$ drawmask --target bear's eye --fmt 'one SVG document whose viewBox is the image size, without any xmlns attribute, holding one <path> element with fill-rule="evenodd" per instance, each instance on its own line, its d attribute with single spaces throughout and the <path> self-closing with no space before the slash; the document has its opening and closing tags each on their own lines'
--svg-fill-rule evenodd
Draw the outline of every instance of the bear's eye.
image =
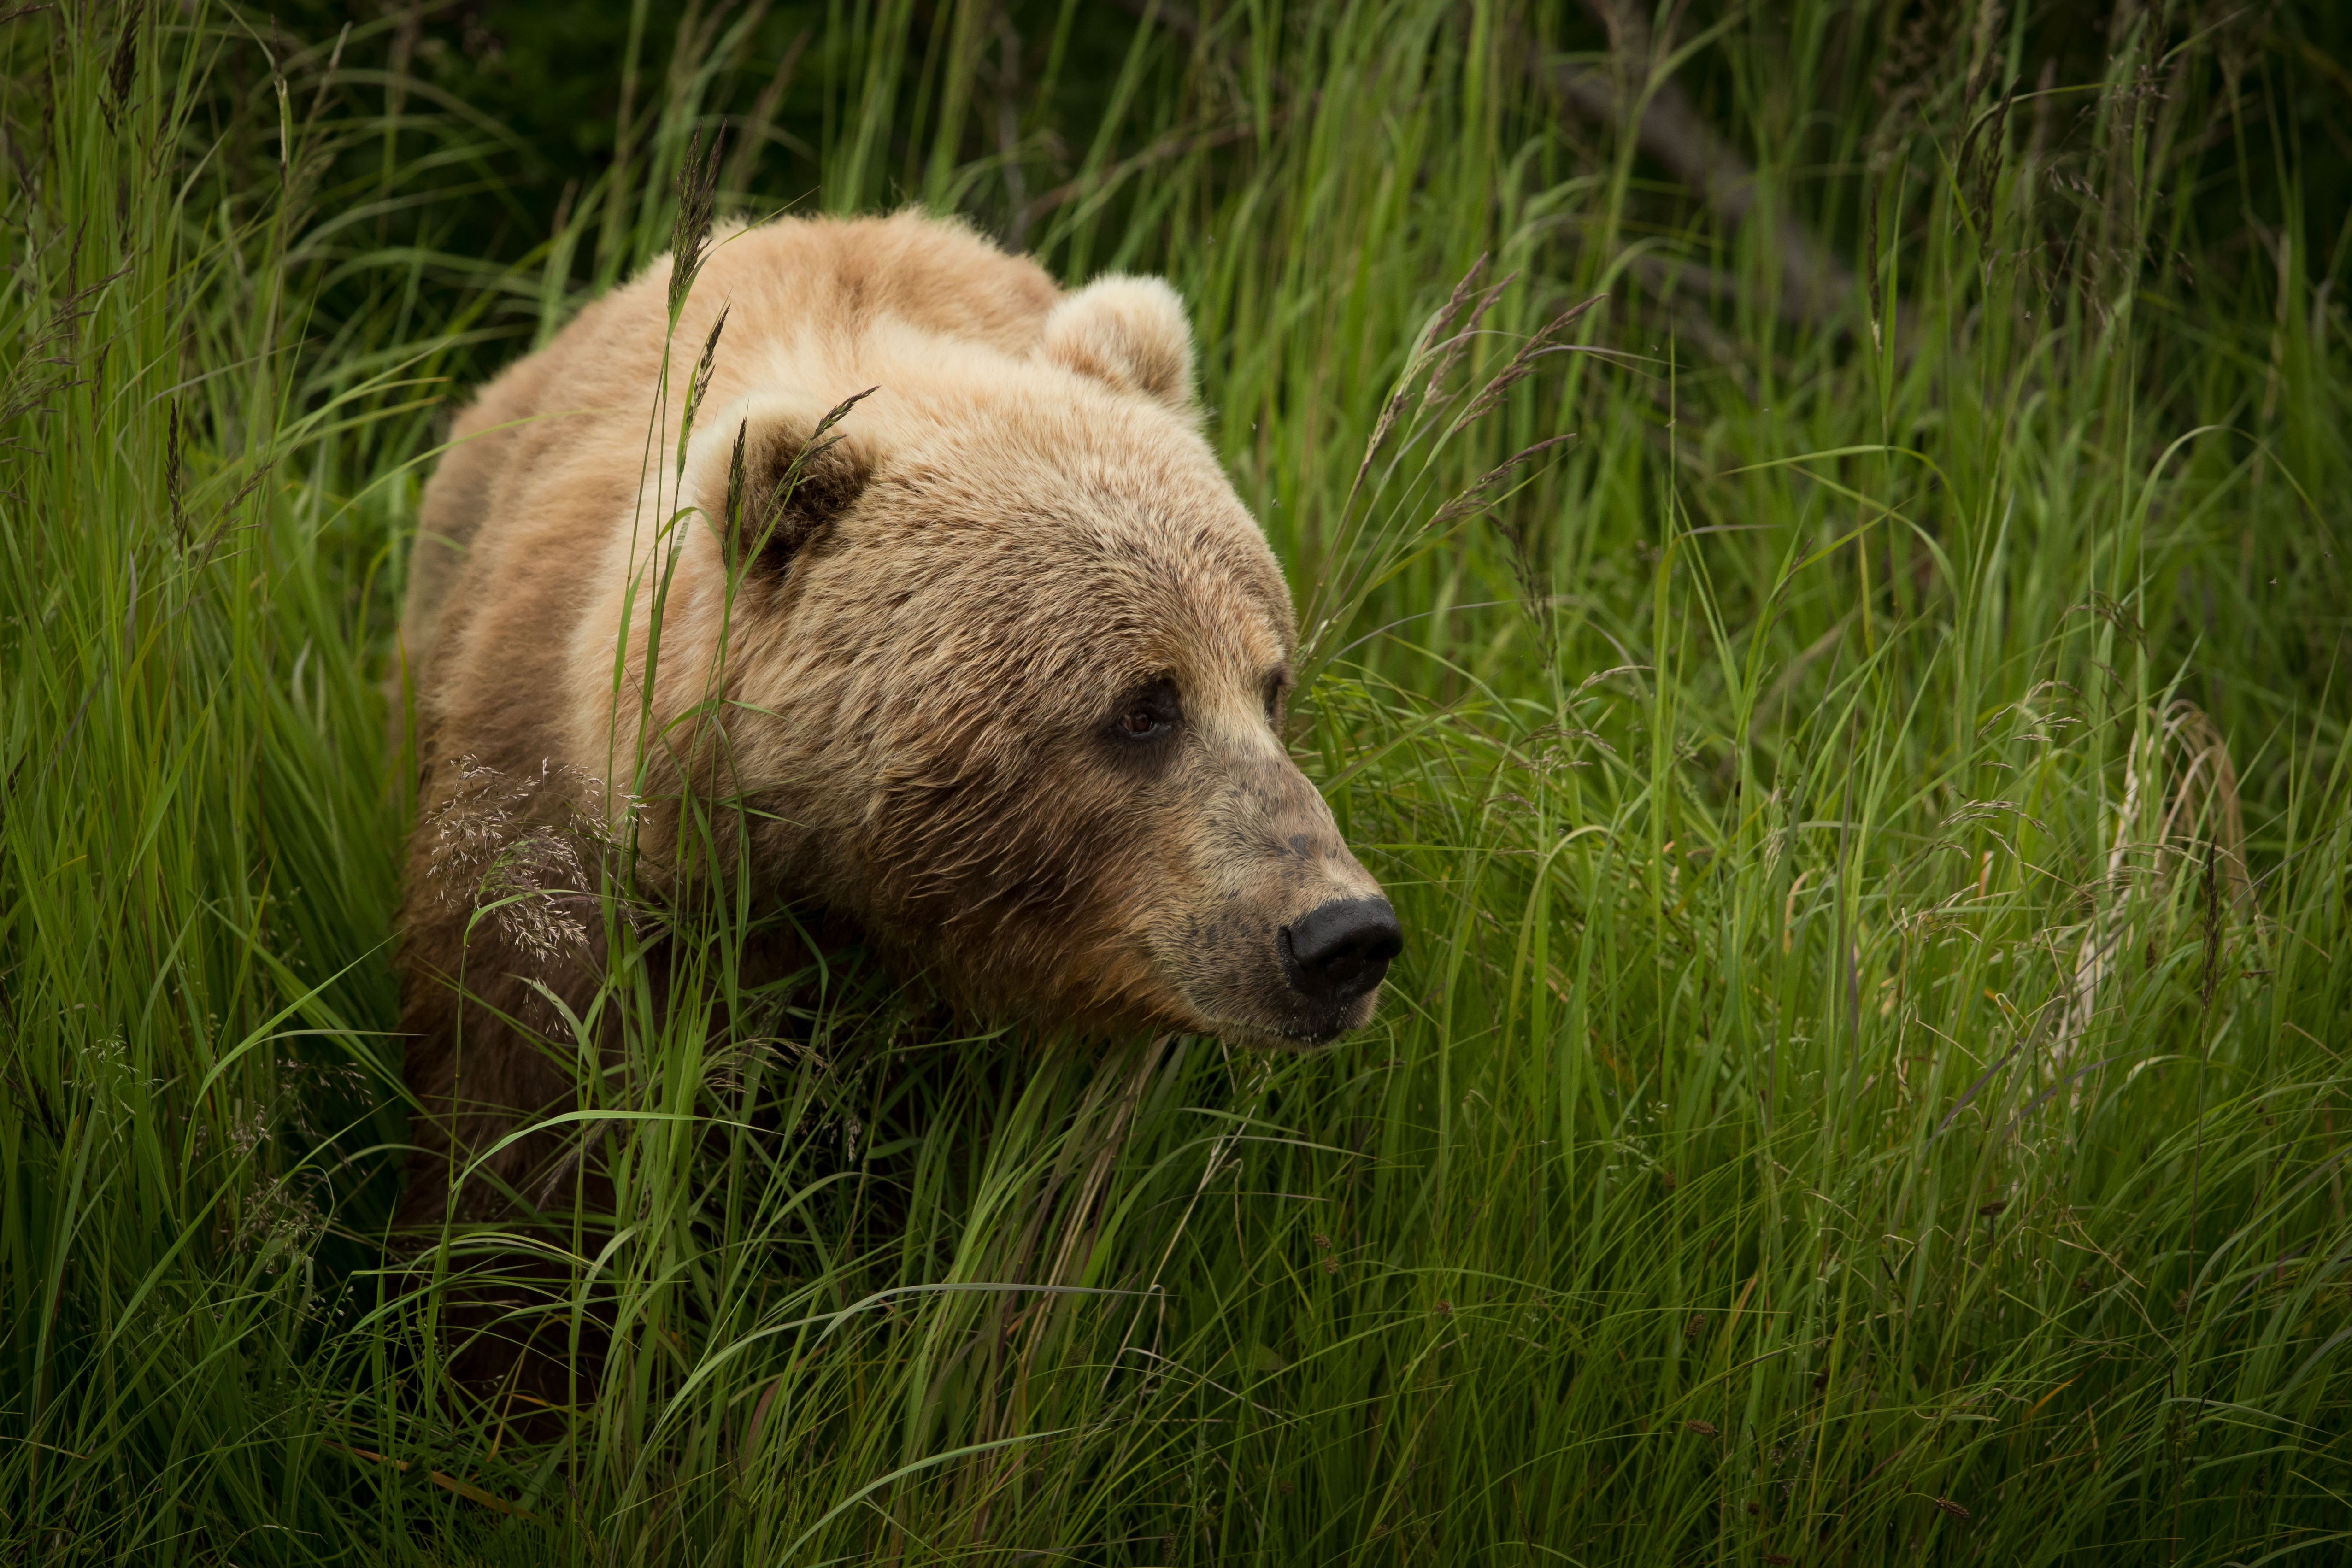
<svg viewBox="0 0 2352 1568">
<path fill-rule="evenodd" d="M 1115 706 L 1109 728 L 1114 737 L 1126 742 L 1149 742 L 1174 730 L 1181 718 L 1181 706 L 1173 681 L 1163 678 L 1127 693 Z"/>
</svg>

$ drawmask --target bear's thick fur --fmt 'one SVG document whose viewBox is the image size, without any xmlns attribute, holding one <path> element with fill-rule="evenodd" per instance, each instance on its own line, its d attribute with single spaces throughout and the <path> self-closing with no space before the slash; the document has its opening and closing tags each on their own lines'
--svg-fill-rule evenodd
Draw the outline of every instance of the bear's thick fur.
<svg viewBox="0 0 2352 1568">
<path fill-rule="evenodd" d="M 423 1105 L 405 1215 L 437 1222 L 463 1165 L 575 1092 L 557 1001 L 583 1010 L 600 976 L 592 845 L 630 845 L 636 885 L 659 899 L 698 862 L 681 852 L 682 800 L 722 803 L 717 865 L 749 865 L 752 899 L 793 904 L 840 924 L 973 1013 L 1096 1031 L 1199 1030 L 1253 1044 L 1315 1044 L 1366 1022 L 1398 936 L 1392 915 L 1279 738 L 1296 623 L 1284 578 L 1199 431 L 1190 332 L 1175 293 L 1158 280 L 1109 277 L 1072 294 L 961 226 L 905 214 L 874 221 L 786 221 L 719 235 L 672 330 L 667 259 L 586 309 L 547 347 L 507 371 L 462 417 L 426 492 L 402 632 L 422 790 L 401 915 L 408 1077 Z M 529 1197 L 563 1173 L 561 1140 L 548 1134 L 503 1147 L 478 1168 Z M 680 433 L 698 373 L 708 374 L 681 456 Z"/>
</svg>

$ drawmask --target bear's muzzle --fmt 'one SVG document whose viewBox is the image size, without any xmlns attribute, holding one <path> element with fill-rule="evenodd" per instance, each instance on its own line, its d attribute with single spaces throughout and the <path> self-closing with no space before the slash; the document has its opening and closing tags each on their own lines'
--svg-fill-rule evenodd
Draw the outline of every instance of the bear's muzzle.
<svg viewBox="0 0 2352 1568">
<path fill-rule="evenodd" d="M 1320 905 L 1293 925 L 1279 927 L 1276 941 L 1283 973 L 1290 987 L 1307 1003 L 1309 1038 L 1319 1041 L 1345 1032 L 1353 1024 L 1358 1003 L 1381 984 L 1390 963 L 1402 949 L 1402 933 L 1390 903 L 1381 896 L 1337 900 Z"/>
</svg>

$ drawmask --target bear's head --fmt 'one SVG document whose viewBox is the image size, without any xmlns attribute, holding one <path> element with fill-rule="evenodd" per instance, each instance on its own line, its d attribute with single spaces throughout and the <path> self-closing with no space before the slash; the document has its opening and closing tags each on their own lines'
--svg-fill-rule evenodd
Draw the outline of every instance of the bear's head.
<svg viewBox="0 0 2352 1568">
<path fill-rule="evenodd" d="M 679 789 L 739 806 L 740 857 L 768 896 L 817 901 L 973 1009 L 1092 1030 L 1171 1029 L 1294 1048 L 1321 1043 L 1365 1023 L 1402 936 L 1393 914 L 1282 741 L 1297 630 L 1288 591 L 1266 542 L 1199 433 L 1190 332 L 1175 293 L 1159 281 L 1114 277 L 1060 299 L 1026 355 L 872 323 L 853 342 L 797 339 L 772 364 L 723 385 L 701 416 L 684 466 L 675 553 L 633 541 L 635 632 L 620 700 L 604 695 L 605 740 L 642 734 L 669 762 L 648 771 L 650 797 Z M 646 638 L 664 575 L 654 695 L 645 699 Z M 610 672 L 619 603 L 604 619 L 603 669 Z M 827 410 L 870 384 L 877 389 L 833 423 Z"/>
</svg>

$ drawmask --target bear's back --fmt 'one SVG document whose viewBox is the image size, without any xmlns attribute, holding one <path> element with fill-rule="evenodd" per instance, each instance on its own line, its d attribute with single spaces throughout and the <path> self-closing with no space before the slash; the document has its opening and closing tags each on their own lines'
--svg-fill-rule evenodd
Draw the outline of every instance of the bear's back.
<svg viewBox="0 0 2352 1568">
<path fill-rule="evenodd" d="M 740 318 L 753 338 L 817 323 L 829 332 L 857 336 L 878 319 L 895 320 L 927 335 L 978 342 L 1016 357 L 1031 352 L 1061 291 L 1035 263 L 1008 255 L 962 225 L 905 213 L 883 219 L 783 221 L 718 235 L 695 289 L 712 314 L 723 304 L 730 311 L 727 335 L 734 338 Z M 669 267 L 666 259 L 655 267 L 666 292 Z"/>
<path fill-rule="evenodd" d="M 552 657 L 580 607 L 578 564 L 595 546 L 594 532 L 628 511 L 643 479 L 674 450 L 684 396 L 705 343 L 725 310 L 719 350 L 721 391 L 752 366 L 783 364 L 809 350 L 854 361 L 856 341 L 885 322 L 927 336 L 973 343 L 1014 357 L 1030 354 L 1061 291 L 1039 267 L 1005 253 L 962 225 L 907 212 L 879 219 L 792 219 L 717 232 L 674 330 L 668 319 L 671 256 L 584 308 L 547 347 L 506 370 L 455 421 L 448 446 L 424 494 L 394 678 L 411 681 L 425 727 L 457 705 L 476 710 L 470 729 L 512 737 L 517 762 L 529 762 L 548 681 L 534 678 L 534 664 Z M 666 345 L 671 374 L 661 426 L 655 429 L 656 404 Z M 395 745 L 406 724 L 395 683 L 393 724 Z M 463 657 L 443 653 L 460 640 L 474 643 Z M 478 623 L 488 605 L 496 605 L 494 624 Z"/>
</svg>

